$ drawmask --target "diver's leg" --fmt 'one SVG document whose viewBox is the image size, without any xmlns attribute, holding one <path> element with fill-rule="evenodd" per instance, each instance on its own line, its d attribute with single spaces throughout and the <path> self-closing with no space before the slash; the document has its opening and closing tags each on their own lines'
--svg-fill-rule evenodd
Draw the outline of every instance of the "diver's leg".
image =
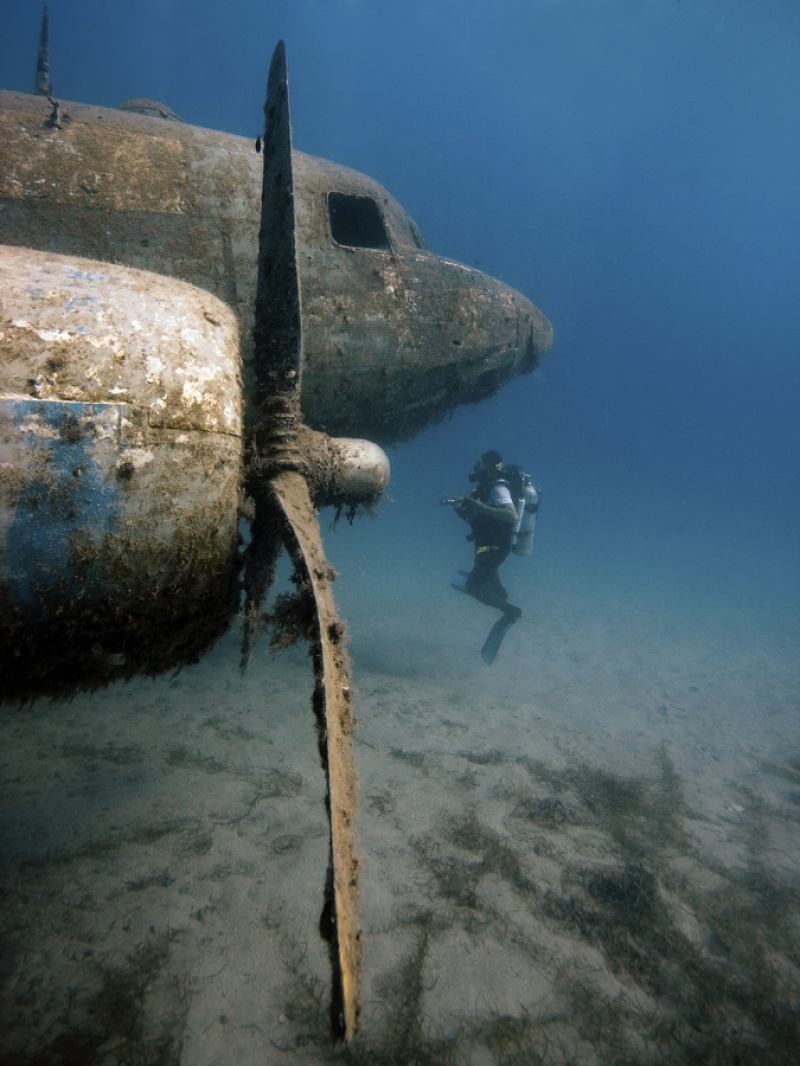
<svg viewBox="0 0 800 1066">
<path fill-rule="evenodd" d="M 499 599 L 505 602 L 509 599 L 507 591 L 503 585 L 499 575 L 499 563 L 487 576 L 487 579 L 490 583 L 493 591 Z"/>
<path fill-rule="evenodd" d="M 508 550 L 494 549 L 476 556 L 475 566 L 467 579 L 465 591 L 481 602 L 502 612 L 504 616 L 513 623 L 519 619 L 522 613 L 521 608 L 508 602 L 508 594 L 499 577 L 499 568 L 509 554 Z"/>
<path fill-rule="evenodd" d="M 508 602 L 508 595 L 500 580 L 498 571 L 499 567 L 508 555 L 508 551 L 498 550 L 477 553 L 472 571 L 467 577 L 464 590 L 482 603 L 500 610 L 502 614 L 492 627 L 481 651 L 481 657 L 486 664 L 491 664 L 495 658 L 505 635 L 512 625 L 517 622 L 522 613 L 520 608 Z"/>
<path fill-rule="evenodd" d="M 467 579 L 465 591 L 474 598 L 486 605 L 501 611 L 505 611 L 507 604 L 506 598 L 499 593 L 496 588 L 497 575 L 496 571 L 502 559 L 498 558 L 502 553 L 494 549 L 476 554 L 475 562 L 472 570 Z"/>
<path fill-rule="evenodd" d="M 508 595 L 500 580 L 497 568 L 492 573 L 494 593 L 502 600 L 502 615 L 495 623 L 486 639 L 481 651 L 481 657 L 486 664 L 490 664 L 494 661 L 506 632 L 520 619 L 522 612 L 520 608 L 508 602 Z"/>
</svg>

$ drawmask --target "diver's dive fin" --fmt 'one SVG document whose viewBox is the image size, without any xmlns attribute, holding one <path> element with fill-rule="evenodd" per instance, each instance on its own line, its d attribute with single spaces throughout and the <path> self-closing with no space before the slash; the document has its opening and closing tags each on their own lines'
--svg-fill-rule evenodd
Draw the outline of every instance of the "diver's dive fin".
<svg viewBox="0 0 800 1066">
<path fill-rule="evenodd" d="M 503 614 L 490 631 L 481 651 L 481 657 L 487 665 L 493 663 L 506 633 L 517 620 L 514 616 Z"/>
<path fill-rule="evenodd" d="M 459 591 L 466 592 L 467 590 L 467 582 L 469 574 L 465 571 L 457 571 L 450 580 L 451 587 Z"/>
<path fill-rule="evenodd" d="M 353 720 L 350 703 L 350 667 L 345 645 L 345 631 L 337 613 L 330 586 L 335 574 L 325 558 L 319 525 L 304 476 L 288 470 L 274 477 L 272 487 L 291 531 L 287 545 L 306 592 L 313 596 L 316 633 L 310 638 L 316 683 L 313 701 L 319 735 L 320 753 L 327 778 L 330 827 L 330 867 L 328 877 L 328 897 L 323 914 L 323 933 L 329 941 L 333 975 L 332 1023 L 338 1035 L 348 1041 L 355 1033 L 358 1009 L 361 948 L 357 906 L 358 862 L 355 845 L 355 820 L 357 805 L 357 779 L 351 743 Z"/>
</svg>

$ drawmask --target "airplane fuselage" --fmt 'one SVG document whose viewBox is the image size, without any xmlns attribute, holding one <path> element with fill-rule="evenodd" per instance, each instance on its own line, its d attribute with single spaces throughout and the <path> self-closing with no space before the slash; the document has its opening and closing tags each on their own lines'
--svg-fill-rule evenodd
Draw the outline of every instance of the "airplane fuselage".
<svg viewBox="0 0 800 1066">
<path fill-rule="evenodd" d="M 293 160 L 303 327 L 302 408 L 308 425 L 331 434 L 363 436 L 384 444 L 404 439 L 449 413 L 457 404 L 485 399 L 513 376 L 532 371 L 551 343 L 552 329 L 546 317 L 520 293 L 481 272 L 429 252 L 415 222 L 378 182 L 346 167 L 296 152 Z M 44 97 L 0 91 L 0 242 L 132 266 L 185 280 L 222 298 L 239 316 L 246 397 L 250 390 L 260 197 L 261 159 L 252 140 L 133 112 L 60 102 L 58 127 L 51 125 L 52 104 Z"/>
</svg>

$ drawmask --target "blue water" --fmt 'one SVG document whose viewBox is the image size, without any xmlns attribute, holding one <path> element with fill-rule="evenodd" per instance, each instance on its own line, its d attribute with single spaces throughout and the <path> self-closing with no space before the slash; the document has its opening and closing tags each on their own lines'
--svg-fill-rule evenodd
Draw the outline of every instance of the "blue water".
<svg viewBox="0 0 800 1066">
<path fill-rule="evenodd" d="M 629 705 L 673 744 L 697 752 L 707 741 L 692 729 L 705 712 L 713 718 L 723 761 L 732 721 L 743 730 L 738 751 L 763 734 L 765 744 L 797 751 L 797 641 L 800 634 L 800 417 L 800 5 L 794 0 L 412 0 L 228 0 L 54 0 L 50 5 L 51 77 L 56 97 L 113 106 L 135 95 L 164 101 L 186 121 L 254 137 L 261 126 L 266 69 L 277 38 L 287 41 L 295 147 L 364 171 L 387 186 L 419 223 L 431 249 L 495 275 L 531 297 L 553 321 L 556 341 L 537 372 L 392 450 L 392 499 L 378 521 L 329 534 L 329 552 L 341 574 L 336 593 L 351 626 L 355 667 L 380 696 L 379 675 L 472 686 L 476 699 L 519 701 L 515 684 L 534 694 L 544 722 L 564 723 L 565 735 L 591 727 L 623 749 L 630 735 L 618 720 Z M 474 460 L 487 447 L 526 467 L 545 491 L 533 560 L 508 562 L 503 577 L 526 614 L 491 682 L 476 670 L 477 648 L 493 617 L 447 588 L 451 572 L 470 561 L 461 526 L 438 498 L 463 491 Z M 31 0 L 5 0 L 0 47 L 2 87 L 31 91 L 40 12 Z M 425 724 L 403 744 L 425 747 Z M 577 664 L 568 687 L 561 656 Z"/>
</svg>

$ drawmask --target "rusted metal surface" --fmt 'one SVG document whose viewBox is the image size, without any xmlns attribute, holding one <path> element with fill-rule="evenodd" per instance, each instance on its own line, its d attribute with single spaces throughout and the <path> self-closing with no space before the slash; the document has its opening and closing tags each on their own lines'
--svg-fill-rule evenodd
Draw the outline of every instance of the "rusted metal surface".
<svg viewBox="0 0 800 1066">
<path fill-rule="evenodd" d="M 236 318 L 220 300 L 177 281 L 111 265 L 0 247 L 0 699 L 17 699 L 45 693 L 58 694 L 138 673 L 152 674 L 196 659 L 227 626 L 236 603 L 237 555 L 237 511 L 242 449 L 241 389 Z"/>
<path fill-rule="evenodd" d="M 273 479 L 274 494 L 288 523 L 285 533 L 296 570 L 296 584 L 313 603 L 314 632 L 310 635 L 315 675 L 314 709 L 317 721 L 320 752 L 326 776 L 330 834 L 328 885 L 320 928 L 329 944 L 332 967 L 331 1021 L 334 1035 L 349 1042 L 355 1035 L 360 1007 L 360 980 L 362 956 L 361 931 L 357 908 L 359 863 L 356 848 L 356 819 L 358 807 L 358 781 L 352 747 L 354 720 L 351 707 L 350 665 L 345 644 L 345 629 L 338 616 L 332 592 L 334 574 L 325 557 L 318 520 L 303 476 L 288 470 Z"/>
<path fill-rule="evenodd" d="M 473 269 L 429 253 L 415 223 L 381 185 L 350 169 L 294 152 L 294 170 L 304 350 L 301 395 L 302 414 L 308 425 L 332 434 L 365 436 L 384 444 L 408 437 L 461 403 L 481 400 L 515 375 L 533 370 L 551 342 L 552 330 L 545 316 L 518 292 Z M 148 116 L 61 102 L 62 129 L 49 128 L 50 104 L 39 97 L 4 92 L 0 94 L 0 241 L 127 264 L 187 280 L 219 296 L 239 315 L 247 394 L 252 386 L 252 331 L 256 278 L 261 162 L 250 140 Z M 333 241 L 328 196 L 332 193 L 376 202 L 389 243 L 386 248 L 356 247 Z"/>
</svg>

